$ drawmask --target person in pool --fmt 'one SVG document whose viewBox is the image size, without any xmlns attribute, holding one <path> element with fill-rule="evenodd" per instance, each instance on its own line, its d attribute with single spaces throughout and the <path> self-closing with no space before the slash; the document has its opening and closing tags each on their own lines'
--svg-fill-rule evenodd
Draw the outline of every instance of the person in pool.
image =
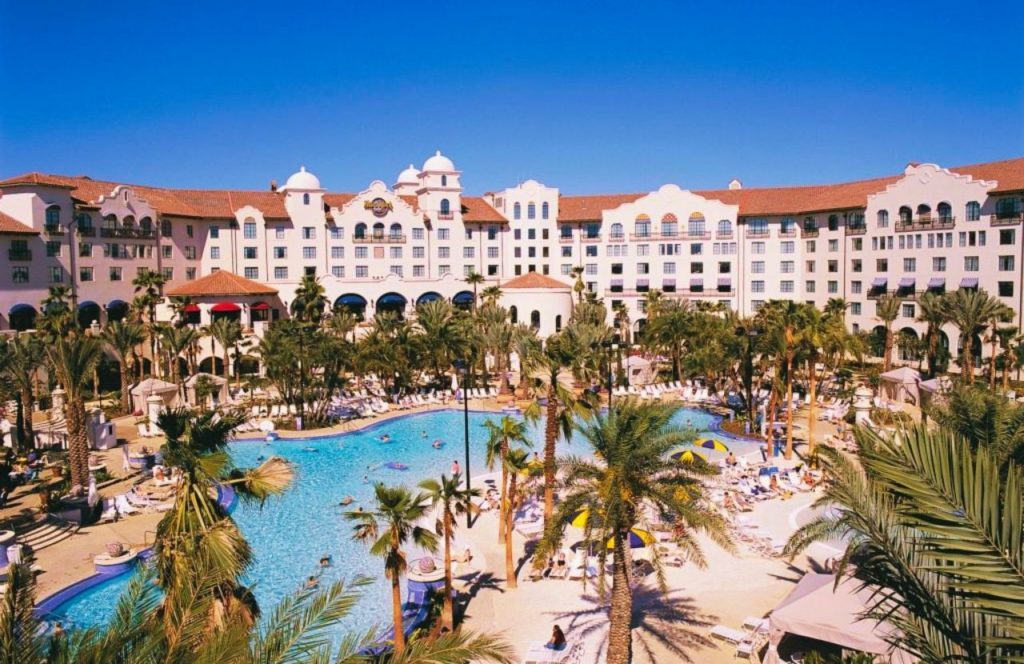
<svg viewBox="0 0 1024 664">
<path fill-rule="evenodd" d="M 384 435 L 379 436 L 378 440 L 381 442 L 389 442 L 391 441 L 391 437 L 387 434 L 382 434 Z"/>
<path fill-rule="evenodd" d="M 432 446 L 434 449 L 440 449 L 442 448 L 444 444 L 440 439 L 437 439 L 433 441 Z"/>
<path fill-rule="evenodd" d="M 421 438 L 426 438 L 428 435 L 426 431 L 424 430 L 425 431 L 421 431 Z"/>
<path fill-rule="evenodd" d="M 341 500 L 339 504 L 342 506 L 347 506 L 354 502 L 354 497 L 350 495 L 348 495 Z"/>
<path fill-rule="evenodd" d="M 452 462 L 451 470 L 452 476 L 461 474 L 461 467 L 457 459 Z"/>
<path fill-rule="evenodd" d="M 315 576 L 309 576 L 305 584 L 305 590 L 314 590 L 319 586 L 319 582 Z"/>
<path fill-rule="evenodd" d="M 330 567 L 332 563 L 332 559 L 330 555 L 324 554 L 320 559 L 320 564 L 321 568 L 325 568 Z"/>
</svg>

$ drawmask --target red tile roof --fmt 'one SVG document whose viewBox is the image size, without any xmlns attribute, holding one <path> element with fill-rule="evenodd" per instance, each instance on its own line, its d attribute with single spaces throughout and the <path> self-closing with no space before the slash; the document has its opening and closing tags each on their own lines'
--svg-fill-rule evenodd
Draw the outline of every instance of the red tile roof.
<svg viewBox="0 0 1024 664">
<path fill-rule="evenodd" d="M 989 180 L 994 180 L 998 182 L 996 188 L 990 191 L 994 193 L 1004 193 L 1024 191 L 1024 158 L 1019 158 L 951 168 L 949 170 L 958 173 L 968 174 L 976 179 Z"/>
<path fill-rule="evenodd" d="M 38 235 L 39 233 L 10 216 L 0 211 L 0 234 L 7 235 Z"/>
<path fill-rule="evenodd" d="M 464 221 L 472 222 L 507 223 L 507 219 L 484 199 L 480 197 L 462 196 L 462 215 Z"/>
<path fill-rule="evenodd" d="M 573 196 L 560 196 L 558 204 L 558 221 L 573 222 L 596 221 L 601 220 L 603 210 L 612 209 L 624 204 L 633 202 L 648 194 L 644 193 L 636 194 L 589 195 Z"/>
<path fill-rule="evenodd" d="M 261 283 L 224 270 L 220 270 L 195 280 L 182 283 L 167 290 L 165 294 L 171 297 L 206 297 L 276 295 L 278 291 L 271 287 Z"/>
<path fill-rule="evenodd" d="M 536 272 L 530 272 L 506 282 L 500 286 L 503 289 L 563 289 L 568 290 L 571 288 L 569 285 L 552 278 Z"/>
</svg>

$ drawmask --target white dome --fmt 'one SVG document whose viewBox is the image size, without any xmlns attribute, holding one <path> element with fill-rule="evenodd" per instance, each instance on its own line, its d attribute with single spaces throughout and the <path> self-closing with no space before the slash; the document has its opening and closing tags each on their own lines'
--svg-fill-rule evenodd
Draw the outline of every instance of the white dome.
<svg viewBox="0 0 1024 664">
<path fill-rule="evenodd" d="M 442 155 L 439 149 L 435 154 L 435 155 L 427 159 L 424 164 L 422 169 L 423 171 L 446 172 L 453 172 L 455 169 L 453 162 L 448 158 Z"/>
<path fill-rule="evenodd" d="M 396 185 L 410 184 L 417 185 L 419 184 L 419 171 L 411 164 L 399 174 L 397 180 Z"/>
<path fill-rule="evenodd" d="M 309 172 L 302 165 L 299 172 L 295 173 L 289 177 L 282 190 L 321 190 L 321 184 L 319 180 L 316 176 Z"/>
</svg>

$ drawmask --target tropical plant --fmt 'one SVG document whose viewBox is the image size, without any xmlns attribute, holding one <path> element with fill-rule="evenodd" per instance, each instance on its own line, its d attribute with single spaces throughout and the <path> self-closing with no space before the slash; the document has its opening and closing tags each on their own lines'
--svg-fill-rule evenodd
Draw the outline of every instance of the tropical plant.
<svg viewBox="0 0 1024 664">
<path fill-rule="evenodd" d="M 303 323 L 319 324 L 322 319 L 327 305 L 326 296 L 326 291 L 315 275 L 304 274 L 296 290 L 291 306 L 292 317 Z"/>
<path fill-rule="evenodd" d="M 488 469 L 492 471 L 496 463 L 501 467 L 500 502 L 501 509 L 504 509 L 506 502 L 505 490 L 508 483 L 508 473 L 505 463 L 511 444 L 515 443 L 527 446 L 531 445 L 526 433 L 526 423 L 506 415 L 496 423 L 489 419 L 484 422 L 484 426 L 488 431 L 488 439 L 486 448 L 485 463 Z M 499 520 L 498 537 L 499 542 L 505 541 L 507 534 L 503 520 Z"/>
<path fill-rule="evenodd" d="M 543 556 L 560 547 L 566 525 L 576 517 L 584 520 L 584 542 L 596 545 L 599 569 L 605 569 L 609 555 L 613 558 L 607 660 L 610 664 L 623 664 L 631 661 L 632 577 L 631 539 L 637 529 L 650 530 L 646 515 L 651 510 L 663 519 L 675 518 L 685 527 L 676 531 L 678 544 L 694 564 L 704 566 L 705 560 L 697 535 L 701 531 L 726 550 L 732 548 L 724 520 L 715 507 L 705 496 L 701 480 L 717 472 L 710 465 L 702 463 L 681 463 L 668 458 L 672 450 L 692 440 L 693 432 L 673 425 L 671 420 L 679 407 L 660 403 L 642 403 L 629 399 L 619 402 L 607 413 L 579 425 L 579 432 L 594 451 L 593 460 L 571 457 L 561 461 L 566 477 L 567 494 L 559 506 L 555 518 L 547 523 L 544 538 L 536 555 Z M 657 547 L 652 547 L 652 560 L 660 590 L 668 590 Z M 601 594 L 605 592 L 605 577 L 602 573 L 597 581 Z"/>
<path fill-rule="evenodd" d="M 72 308 L 71 303 L 73 295 L 70 287 L 62 285 L 51 285 L 48 290 L 48 294 L 41 302 L 41 309 L 43 313 L 40 322 L 39 328 L 50 335 L 57 336 L 65 335 L 78 328 L 78 320 Z"/>
<path fill-rule="evenodd" d="M 484 288 L 481 292 L 481 296 L 485 303 L 486 304 L 497 305 L 502 295 L 502 291 L 499 285 L 495 284 Z"/>
<path fill-rule="evenodd" d="M 860 451 L 858 463 L 830 448 L 820 448 L 819 459 L 832 481 L 815 504 L 819 508 L 834 506 L 795 532 L 785 548 L 789 556 L 798 553 L 815 541 L 843 537 L 848 543 L 837 574 L 842 576 L 850 565 L 873 597 L 868 615 L 877 620 L 888 620 L 895 628 L 890 637 L 894 644 L 927 662 L 1016 662 L 1024 653 L 1024 542 L 1021 525 L 1024 514 L 1021 472 L 1013 463 L 1003 470 L 988 448 L 972 449 L 968 442 L 948 429 L 919 425 L 889 436 L 863 428 L 854 432 Z"/>
<path fill-rule="evenodd" d="M 451 550 L 454 533 L 457 527 L 457 517 L 471 512 L 473 505 L 472 500 L 482 494 L 479 489 L 461 489 L 461 476 L 457 473 L 450 478 L 442 474 L 439 480 L 429 479 L 419 484 L 436 509 L 440 511 L 436 526 L 436 532 L 443 540 L 444 578 L 444 592 L 442 614 L 442 627 L 452 630 L 454 626 L 454 618 L 452 576 L 452 557 Z"/>
<path fill-rule="evenodd" d="M 437 550 L 437 538 L 432 532 L 415 524 L 426 514 L 429 503 L 429 496 L 423 493 L 414 494 L 405 486 L 389 487 L 381 483 L 375 486 L 375 504 L 370 510 L 346 512 L 345 517 L 355 523 L 353 539 L 367 543 L 371 554 L 384 560 L 385 574 L 391 585 L 395 656 L 401 658 L 405 649 L 406 638 L 402 614 L 401 577 L 408 567 L 404 547 L 408 542 L 432 552 Z"/>
<path fill-rule="evenodd" d="M 692 330 L 693 310 L 689 300 L 659 300 L 655 306 L 656 313 L 649 317 L 643 336 L 644 344 L 655 352 L 663 352 L 667 354 L 672 364 L 672 380 L 680 380 L 681 374 L 683 352 L 686 340 L 690 337 Z"/>
<path fill-rule="evenodd" d="M 423 339 L 424 360 L 429 363 L 433 371 L 435 381 L 440 385 L 454 358 L 460 351 L 461 342 L 454 306 L 448 300 L 438 299 L 417 306 L 417 318 L 416 323 Z"/>
<path fill-rule="evenodd" d="M 221 346 L 223 360 L 223 375 L 224 379 L 229 379 L 230 350 L 238 344 L 242 337 L 241 325 L 237 320 L 224 316 L 219 316 L 212 321 L 205 332 Z M 215 349 L 211 347 L 211 373 L 215 373 L 213 358 L 215 354 Z"/>
<path fill-rule="evenodd" d="M 916 320 L 927 325 L 924 337 L 926 346 L 926 354 L 929 376 L 933 377 L 937 374 L 942 363 L 939 353 L 940 348 L 939 344 L 942 327 L 950 322 L 950 301 L 948 295 L 925 292 L 918 297 L 918 315 Z"/>
<path fill-rule="evenodd" d="M 151 372 L 157 372 L 157 364 L 155 326 L 157 322 L 156 317 L 156 308 L 161 299 L 162 289 L 166 282 L 163 276 L 157 271 L 142 268 L 132 282 L 136 295 L 135 301 L 133 303 L 144 317 L 143 322 L 145 331 L 149 341 L 150 357 L 152 361 Z"/>
<path fill-rule="evenodd" d="M 787 427 L 785 458 L 791 460 L 793 452 L 793 399 L 794 369 L 798 360 L 798 355 L 804 352 L 807 346 L 816 344 L 806 342 L 809 328 L 808 320 L 816 315 L 817 311 L 813 306 L 789 300 L 772 300 L 759 309 L 757 316 L 761 321 L 761 326 L 768 330 L 780 361 L 780 372 L 785 388 L 785 395 Z"/>
<path fill-rule="evenodd" d="M 502 460 L 503 483 L 502 490 L 503 499 L 499 511 L 499 528 L 504 534 L 505 567 L 506 575 L 506 588 L 517 588 L 517 579 L 515 561 L 513 550 L 513 536 L 515 515 L 520 505 L 520 477 L 528 473 L 531 467 L 526 449 L 517 447 L 508 449 Z"/>
<path fill-rule="evenodd" d="M 189 327 L 176 327 L 166 324 L 158 324 L 156 328 L 161 347 L 167 354 L 170 381 L 178 385 L 180 394 L 184 396 L 184 378 L 181 371 L 181 364 L 182 356 L 188 355 L 190 349 L 199 341 L 199 334 L 193 329 Z"/>
<path fill-rule="evenodd" d="M 130 391 L 132 366 L 135 359 L 136 349 L 145 339 L 145 334 L 141 325 L 135 323 L 123 321 L 110 321 L 104 327 L 100 336 L 105 346 L 114 356 L 118 363 L 120 376 L 121 410 L 126 413 L 131 410 Z"/>
<path fill-rule="evenodd" d="M 876 316 L 883 324 L 885 330 L 882 372 L 890 371 L 894 342 L 893 323 L 899 315 L 902 299 L 894 293 L 888 293 L 876 300 Z"/>
<path fill-rule="evenodd" d="M 465 283 L 471 285 L 473 289 L 473 309 L 475 310 L 478 305 L 478 294 L 477 292 L 479 285 L 485 283 L 485 279 L 483 275 L 473 270 L 464 279 Z"/>
<path fill-rule="evenodd" d="M 20 332 L 9 339 L 3 349 L 5 358 L 2 374 L 13 388 L 19 403 L 17 418 L 18 437 L 22 445 L 35 446 L 34 428 L 32 419 L 35 405 L 35 394 L 34 387 L 45 358 L 44 345 L 38 337 L 30 333 Z"/>
<path fill-rule="evenodd" d="M 959 331 L 961 344 L 960 366 L 962 375 L 967 384 L 974 384 L 974 339 L 979 336 L 992 321 L 1000 317 L 1005 307 L 998 299 L 992 297 L 985 290 L 960 289 L 950 294 L 949 311 L 951 321 Z"/>
<path fill-rule="evenodd" d="M 48 367 L 53 371 L 55 379 L 66 391 L 65 413 L 68 435 L 68 458 L 71 471 L 71 484 L 80 490 L 87 486 L 89 481 L 88 469 L 89 442 L 88 438 L 85 405 L 85 392 L 102 357 L 102 349 L 98 338 L 79 335 L 69 335 L 54 338 L 47 350 Z"/>
</svg>

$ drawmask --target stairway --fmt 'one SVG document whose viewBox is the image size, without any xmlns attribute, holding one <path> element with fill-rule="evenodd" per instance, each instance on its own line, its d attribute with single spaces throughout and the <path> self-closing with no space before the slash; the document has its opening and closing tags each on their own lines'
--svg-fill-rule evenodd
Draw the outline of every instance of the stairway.
<svg viewBox="0 0 1024 664">
<path fill-rule="evenodd" d="M 48 515 L 22 527 L 16 528 L 16 543 L 22 544 L 36 551 L 43 549 L 58 543 L 72 536 L 80 528 L 78 524 L 66 521 Z"/>
</svg>

